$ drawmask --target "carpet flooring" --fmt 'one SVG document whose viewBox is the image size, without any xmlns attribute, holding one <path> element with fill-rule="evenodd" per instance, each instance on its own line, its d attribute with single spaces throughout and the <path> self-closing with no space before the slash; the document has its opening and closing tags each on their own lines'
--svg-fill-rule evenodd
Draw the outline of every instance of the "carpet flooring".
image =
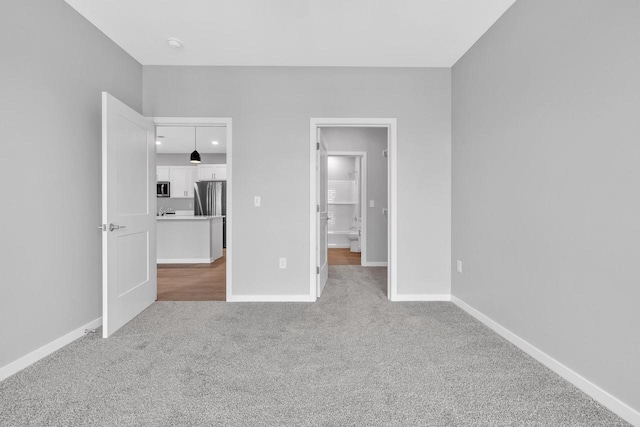
<svg viewBox="0 0 640 427">
<path fill-rule="evenodd" d="M 98 333 L 88 335 L 0 383 L 0 426 L 207 426 L 211 425 L 264 426 L 286 425 L 307 426 L 357 426 L 402 425 L 467 426 L 480 425 L 617 426 L 628 425 L 599 404 L 450 303 L 392 303 L 386 300 L 386 269 L 351 266 L 332 266 L 326 290 L 317 303 L 157 302 L 112 337 L 103 340 Z"/>
</svg>

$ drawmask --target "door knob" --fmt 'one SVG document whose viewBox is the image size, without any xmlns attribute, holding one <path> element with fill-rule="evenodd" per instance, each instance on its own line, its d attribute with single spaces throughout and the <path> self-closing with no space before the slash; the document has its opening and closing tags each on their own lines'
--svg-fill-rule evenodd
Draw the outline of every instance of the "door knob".
<svg viewBox="0 0 640 427">
<path fill-rule="evenodd" d="M 126 228 L 126 226 L 122 226 L 111 223 L 109 225 L 109 231 L 113 231 L 117 229 L 122 229 Z"/>
</svg>

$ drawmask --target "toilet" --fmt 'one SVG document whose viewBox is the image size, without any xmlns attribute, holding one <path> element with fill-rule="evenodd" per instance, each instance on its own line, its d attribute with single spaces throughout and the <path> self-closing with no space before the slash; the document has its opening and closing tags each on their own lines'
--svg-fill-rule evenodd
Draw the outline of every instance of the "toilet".
<svg viewBox="0 0 640 427">
<path fill-rule="evenodd" d="M 351 233 L 347 235 L 347 236 L 350 242 L 350 251 L 353 252 L 361 252 L 361 248 L 360 239 L 359 233 Z"/>
</svg>

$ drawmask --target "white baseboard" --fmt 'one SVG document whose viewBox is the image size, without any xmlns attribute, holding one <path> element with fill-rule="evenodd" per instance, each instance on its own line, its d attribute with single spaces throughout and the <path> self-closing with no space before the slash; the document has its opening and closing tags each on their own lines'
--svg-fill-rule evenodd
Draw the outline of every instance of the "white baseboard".
<svg viewBox="0 0 640 427">
<path fill-rule="evenodd" d="M 227 295 L 227 302 L 315 302 L 315 298 L 311 299 L 307 293 L 306 295 Z"/>
<path fill-rule="evenodd" d="M 632 408 L 606 391 L 539 349 L 482 313 L 455 296 L 451 296 L 451 301 L 463 310 L 490 328 L 498 334 L 547 367 L 622 418 L 633 425 L 640 426 L 640 412 Z"/>
<path fill-rule="evenodd" d="M 211 263 L 216 260 L 212 258 L 196 258 L 190 259 L 180 258 L 178 259 L 157 259 L 157 264 L 194 264 Z"/>
<path fill-rule="evenodd" d="M 388 266 L 388 262 L 365 262 L 361 264 L 363 265 L 361 266 L 368 267 L 386 267 Z"/>
<path fill-rule="evenodd" d="M 393 297 L 392 301 L 401 302 L 408 302 L 410 301 L 425 302 L 450 301 L 450 294 L 397 294 Z"/>
<path fill-rule="evenodd" d="M 85 330 L 99 328 L 102 324 L 102 316 L 82 326 L 51 342 L 0 368 L 0 381 L 1 381 L 16 373 L 49 355 L 79 338 L 85 335 Z"/>
<path fill-rule="evenodd" d="M 350 248 L 350 244 L 348 243 L 328 243 L 328 248 L 341 248 L 345 249 Z"/>
</svg>

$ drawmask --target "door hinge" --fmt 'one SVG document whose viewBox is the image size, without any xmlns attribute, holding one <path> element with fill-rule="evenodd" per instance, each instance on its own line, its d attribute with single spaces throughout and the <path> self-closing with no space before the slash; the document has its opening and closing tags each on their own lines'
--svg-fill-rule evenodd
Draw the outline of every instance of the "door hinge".
<svg viewBox="0 0 640 427">
<path fill-rule="evenodd" d="M 317 142 L 317 149 L 319 152 L 320 148 L 320 144 L 321 143 Z"/>
<path fill-rule="evenodd" d="M 316 274 L 320 274 L 320 268 L 318 265 L 316 269 Z"/>
<path fill-rule="evenodd" d="M 320 212 L 320 206 L 321 205 L 317 204 L 317 212 Z"/>
</svg>

